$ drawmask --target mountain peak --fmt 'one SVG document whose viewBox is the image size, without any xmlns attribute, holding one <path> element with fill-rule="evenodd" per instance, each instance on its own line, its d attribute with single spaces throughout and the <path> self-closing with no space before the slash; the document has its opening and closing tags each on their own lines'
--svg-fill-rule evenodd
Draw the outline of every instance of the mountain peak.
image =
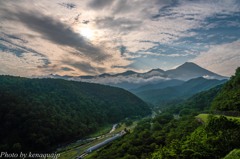
<svg viewBox="0 0 240 159">
<path fill-rule="evenodd" d="M 151 72 L 155 71 L 159 72 L 163 72 L 165 71 L 159 68 L 155 68 L 157 69 L 153 69 L 147 72 Z"/>
<path fill-rule="evenodd" d="M 192 62 L 185 62 L 185 63 L 176 68 L 175 70 L 183 71 L 192 72 L 197 72 L 201 73 L 199 72 L 203 73 L 204 76 L 204 73 L 209 74 L 209 73 L 212 74 L 216 74 L 212 72 L 206 69 L 205 69 L 198 65 Z"/>
<path fill-rule="evenodd" d="M 194 68 L 192 67 L 196 68 L 200 68 L 203 69 L 203 68 L 192 62 L 185 62 L 185 63 L 177 67 L 176 69 L 184 68 L 185 69 Z"/>
<path fill-rule="evenodd" d="M 134 74 L 137 74 L 137 72 L 130 70 L 128 70 L 126 71 L 115 75 L 121 75 L 126 76 Z"/>
<path fill-rule="evenodd" d="M 104 74 L 100 74 L 99 77 L 107 77 L 112 76 L 108 73 L 102 73 Z"/>
<path fill-rule="evenodd" d="M 188 80 L 194 78 L 208 76 L 215 79 L 224 79 L 225 77 L 219 75 L 201 67 L 196 64 L 192 62 L 185 62 L 185 63 L 181 65 L 175 69 L 170 70 L 166 71 L 169 77 L 172 78 L 183 80 Z"/>
</svg>

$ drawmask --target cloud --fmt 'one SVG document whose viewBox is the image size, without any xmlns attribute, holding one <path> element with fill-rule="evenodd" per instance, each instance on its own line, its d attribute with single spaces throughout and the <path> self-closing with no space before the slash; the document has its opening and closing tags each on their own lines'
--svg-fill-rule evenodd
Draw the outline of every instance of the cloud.
<svg viewBox="0 0 240 159">
<path fill-rule="evenodd" d="M 119 48 L 119 49 L 121 56 L 125 55 L 123 54 L 127 52 L 127 48 L 123 45 L 122 44 Z"/>
<path fill-rule="evenodd" d="M 121 32 L 129 31 L 134 30 L 140 27 L 142 23 L 141 21 L 129 19 L 127 18 L 125 18 L 121 17 L 123 18 L 108 17 L 105 17 L 101 18 L 97 18 L 95 21 L 96 25 L 97 23 L 98 28 L 103 29 L 109 29 Z"/>
<path fill-rule="evenodd" d="M 138 44 L 137 42 L 133 42 L 132 47 L 129 46 L 129 39 L 127 44 L 123 44 L 131 51 L 127 54 L 134 54 L 136 57 L 140 52 L 142 56 L 141 59 L 147 62 L 146 57 L 157 56 L 164 56 L 173 57 L 170 59 L 166 59 L 167 63 L 173 63 L 177 59 L 180 61 L 185 56 L 184 60 L 189 60 L 198 56 L 200 52 L 203 52 L 209 49 L 209 45 L 212 45 L 228 43 L 239 39 L 239 27 L 237 28 L 238 24 L 240 5 L 239 1 L 232 0 L 228 1 L 217 1 L 213 2 L 205 1 L 180 1 L 182 0 L 171 3 L 165 3 L 165 6 L 159 7 L 159 11 L 151 16 L 151 20 L 145 18 L 141 27 L 142 28 L 136 29 L 141 31 L 130 35 L 136 39 L 140 39 L 139 43 L 145 42 L 144 45 Z M 207 31 L 206 25 L 208 25 L 212 23 L 212 30 Z M 160 59 L 155 67 L 162 67 Z M 146 46 L 145 44 L 152 44 L 143 49 L 139 47 Z M 225 17 L 215 18 L 221 15 L 225 15 Z M 142 65 L 139 65 L 133 68 L 142 67 Z M 151 66 L 151 64 L 146 62 L 147 65 Z M 212 35 L 212 37 L 208 37 L 208 35 Z M 135 61 L 140 60 L 135 58 Z M 152 17 L 155 16 L 154 20 Z M 128 57 L 132 58 L 126 55 Z"/>
<path fill-rule="evenodd" d="M 220 45 L 211 46 L 211 47 L 208 51 L 204 52 L 202 52 L 199 56 L 191 61 L 195 63 L 201 65 L 201 66 L 210 70 L 214 70 L 216 73 L 227 76 L 230 76 L 234 74 L 236 68 L 240 66 L 240 62 L 239 64 L 240 58 L 240 51 L 239 53 L 240 45 L 240 41 L 236 41 L 231 43 Z"/>
<path fill-rule="evenodd" d="M 89 4 L 88 2 L 88 6 L 94 9 L 102 9 L 107 6 L 111 5 L 114 1 L 115 0 L 92 0 L 92 2 L 91 0 Z"/>
<path fill-rule="evenodd" d="M 135 1 L 123 0 L 120 0 L 116 1 L 116 2 L 113 7 L 113 13 L 115 14 L 119 14 L 119 13 L 121 14 L 127 12 L 129 12 L 136 9 L 138 7 L 136 6 L 140 6 L 138 4 L 140 1 L 139 2 Z"/>
<path fill-rule="evenodd" d="M 81 81 L 96 83 L 107 84 L 118 84 L 128 82 L 126 83 L 139 84 L 143 84 L 156 83 L 160 81 L 170 80 L 169 79 L 169 78 L 158 76 L 154 76 L 149 78 L 139 77 L 137 75 L 134 75 L 130 76 L 125 76 L 109 77 L 97 77 L 93 79 L 77 79 Z"/>
<path fill-rule="evenodd" d="M 61 69 L 64 71 L 74 71 L 74 69 L 67 67 L 62 67 Z"/>
<path fill-rule="evenodd" d="M 93 66 L 89 63 L 83 61 L 79 62 L 78 61 L 74 61 L 70 60 L 72 61 L 63 61 L 64 64 L 67 64 L 75 68 L 75 69 L 79 69 L 79 70 L 84 72 L 88 74 L 99 74 L 104 72 L 105 70 L 105 68 L 97 66 Z"/>
<path fill-rule="evenodd" d="M 46 39 L 52 42 L 53 43 L 64 46 L 68 46 L 76 49 L 80 55 L 84 55 L 92 60 L 99 62 L 103 61 L 111 56 L 105 52 L 104 52 L 103 48 L 98 47 L 94 46 L 91 42 L 87 40 L 79 34 L 75 32 L 67 25 L 51 17 L 44 15 L 39 12 L 24 12 L 20 11 L 16 13 L 12 13 L 11 18 L 18 20 L 28 27 L 30 29 L 38 33 L 42 36 L 42 38 Z"/>
<path fill-rule="evenodd" d="M 39 59 L 39 63 L 35 60 L 36 64 L 32 64 L 38 72 L 34 71 L 28 72 L 19 70 L 19 73 L 15 71 L 16 75 L 23 75 L 24 73 L 28 76 L 40 73 L 46 74 L 55 73 L 63 75 L 65 74 L 77 76 L 87 74 L 96 74 L 104 72 L 102 71 L 115 72 L 118 70 L 123 71 L 123 68 L 112 68 L 112 65 L 123 65 L 128 64 L 128 61 L 120 57 L 119 50 L 117 50 L 115 46 L 102 40 L 98 40 L 99 37 L 95 36 L 93 41 L 88 40 L 81 36 L 77 31 L 83 27 L 89 27 L 89 25 L 79 23 L 73 24 L 74 18 L 78 15 L 79 20 L 82 21 L 86 18 L 75 9 L 70 11 L 63 7 L 56 1 L 43 1 L 43 4 L 34 1 L 34 5 L 30 8 L 25 1 L 19 1 L 16 6 L 12 1 L 5 1 L 1 7 L 0 5 L 0 22 L 4 32 L 8 35 L 12 35 L 5 38 L 1 33 L 0 38 L 4 38 L 7 41 L 14 40 L 14 42 L 5 44 L 1 39 L 0 44 L 3 46 L 1 50 L 5 49 L 9 54 L 17 55 L 19 57 L 13 58 L 13 63 L 16 61 L 22 61 L 22 58 L 30 58 L 25 60 L 31 61 L 32 56 L 24 56 L 28 52 L 35 55 Z M 77 7 L 84 6 L 79 4 L 81 2 L 73 2 Z M 20 62 L 16 62 L 16 69 L 22 66 L 18 66 Z M 7 68 L 2 65 L 7 63 L 0 63 L 0 67 Z M 50 10 L 48 8 L 54 8 L 54 13 Z M 13 70 L 8 66 L 9 72 Z M 70 59 L 71 63 L 65 59 Z M 8 70 L 0 72 L 0 74 L 7 71 Z M 5 55 L 2 60 L 7 57 Z"/>
<path fill-rule="evenodd" d="M 76 4 L 72 3 L 60 3 L 58 4 L 66 8 L 71 10 L 72 9 L 76 8 Z"/>
<path fill-rule="evenodd" d="M 1 42 L 0 47 L 3 52 L 8 52 L 14 54 L 19 57 L 23 57 L 22 56 L 23 53 L 30 52 L 36 54 L 36 56 L 39 56 L 44 57 L 44 55 L 39 52 L 36 51 L 30 48 L 24 47 L 26 46 L 21 45 L 21 43 L 27 43 L 27 41 L 18 37 L 17 36 L 3 33 L 0 33 L 1 39 L 0 37 Z"/>
<path fill-rule="evenodd" d="M 16 56 L 18 57 L 16 58 L 25 58 L 27 57 L 26 54 L 29 54 L 34 55 L 34 56 L 39 58 L 39 62 L 40 60 L 44 65 L 45 66 L 49 65 L 50 63 L 49 59 L 43 54 L 31 48 L 25 46 L 22 44 L 26 44 L 29 42 L 15 35 L 13 35 L 7 34 L 2 32 L 1 34 L 0 32 L 0 38 L 1 42 L 0 45 L 0 51 L 6 53 L 10 53 Z M 32 57 L 33 56 L 28 56 L 28 57 Z"/>
<path fill-rule="evenodd" d="M 34 75 L 39 76 L 40 76 L 46 73 L 44 72 L 43 72 L 37 67 L 45 65 L 44 60 L 39 60 L 39 57 L 32 53 L 23 53 L 21 58 L 18 57 L 13 54 L 9 54 L 8 52 L 2 52 L 0 49 L 0 74 L 9 75 L 28 76 L 32 76 L 34 71 Z"/>
</svg>

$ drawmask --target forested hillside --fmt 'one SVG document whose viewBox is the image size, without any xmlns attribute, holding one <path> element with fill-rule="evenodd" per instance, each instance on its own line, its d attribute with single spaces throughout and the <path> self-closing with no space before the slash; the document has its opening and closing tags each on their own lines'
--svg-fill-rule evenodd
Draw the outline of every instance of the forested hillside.
<svg viewBox="0 0 240 159">
<path fill-rule="evenodd" d="M 136 116 L 144 116 L 150 114 L 151 112 L 150 108 L 141 100 L 134 95 L 122 89 L 102 85 L 53 79 L 31 79 L 7 76 L 0 76 L 0 146 L 1 151 L 15 152 L 20 151 L 46 151 L 60 144 L 74 139 L 83 137 L 90 133 L 95 131 L 101 126 L 108 123 L 115 123 L 127 117 Z"/>
<path fill-rule="evenodd" d="M 236 71 L 235 76 L 232 76 L 230 80 L 224 85 L 224 89 L 219 93 L 212 104 L 213 109 L 223 111 L 240 111 L 240 66 Z"/>
<path fill-rule="evenodd" d="M 177 114 L 181 116 L 194 114 L 198 114 L 200 112 L 210 112 L 210 110 L 211 104 L 214 99 L 221 89 L 222 89 L 223 85 L 219 85 L 207 91 L 204 91 L 196 94 L 186 100 L 181 102 L 177 104 L 174 101 L 173 104 L 166 104 L 165 107 L 161 107 L 163 110 L 168 112 L 172 114 Z"/>
<path fill-rule="evenodd" d="M 210 114 L 213 101 L 225 100 L 219 96 L 224 92 L 228 91 L 230 84 L 233 95 L 239 90 L 233 88 L 239 85 L 239 68 L 236 73 L 226 85 L 222 86 L 218 86 L 210 90 L 198 94 L 179 104 L 170 105 L 154 118 L 146 119 L 139 123 L 133 132 L 124 136 L 123 138 L 109 145 L 104 149 L 94 154 L 89 156 L 89 158 L 103 159 L 107 158 L 112 159 L 116 158 L 129 159 L 149 158 L 156 159 L 187 159 L 191 158 L 198 159 L 207 159 L 205 158 L 218 159 L 223 158 L 234 149 L 240 149 L 240 120 L 236 120 L 230 117 Z M 205 122 L 195 116 L 201 112 L 209 113 L 208 119 Z M 240 98 L 234 98 L 235 100 L 228 101 L 230 106 L 240 102 Z M 228 109 L 232 111 L 235 110 L 235 107 Z"/>
<path fill-rule="evenodd" d="M 121 140 L 110 145 L 103 150 L 99 152 L 91 158 L 102 159 L 108 158 L 110 159 L 121 158 L 134 159 L 151 157 L 151 154 L 165 146 L 176 140 L 179 142 L 181 139 L 185 139 L 187 135 L 188 135 L 202 124 L 195 120 L 195 115 L 199 112 L 204 111 L 208 111 L 210 108 L 210 104 L 216 95 L 222 87 L 222 85 L 220 85 L 214 88 L 213 88 L 208 91 L 202 92 L 195 95 L 182 103 L 169 105 L 163 110 L 161 114 L 152 119 L 144 120 L 138 124 L 133 133 L 127 135 Z M 181 116 L 175 119 L 173 114 Z"/>
<path fill-rule="evenodd" d="M 161 106 L 165 103 L 168 103 L 174 100 L 181 100 L 186 99 L 199 92 L 208 90 L 218 85 L 222 84 L 226 82 L 226 80 L 209 79 L 205 79 L 205 78 L 200 77 L 198 78 L 192 79 L 181 84 L 176 86 L 167 87 L 162 89 L 153 89 L 135 93 L 138 96 L 145 101 L 155 105 L 157 106 Z"/>
</svg>

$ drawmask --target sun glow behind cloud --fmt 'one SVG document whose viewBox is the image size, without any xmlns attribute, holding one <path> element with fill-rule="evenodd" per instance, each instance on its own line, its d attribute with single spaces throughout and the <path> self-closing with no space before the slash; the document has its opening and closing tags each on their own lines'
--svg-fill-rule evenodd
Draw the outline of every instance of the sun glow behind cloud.
<svg viewBox="0 0 240 159">
<path fill-rule="evenodd" d="M 80 28 L 80 34 L 84 37 L 90 40 L 93 40 L 94 38 L 94 31 L 91 29 L 86 27 L 84 28 Z"/>
</svg>

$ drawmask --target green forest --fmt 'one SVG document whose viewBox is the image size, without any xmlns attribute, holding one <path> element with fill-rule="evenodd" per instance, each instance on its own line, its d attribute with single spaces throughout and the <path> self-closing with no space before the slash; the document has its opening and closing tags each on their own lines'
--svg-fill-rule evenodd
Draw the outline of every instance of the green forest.
<svg viewBox="0 0 240 159">
<path fill-rule="evenodd" d="M 122 89 L 103 85 L 54 79 L 32 79 L 8 76 L 0 76 L 0 147 L 0 151 L 15 152 L 45 152 L 52 151 L 57 147 L 67 142 L 82 138 L 96 131 L 97 129 L 106 124 L 111 124 L 116 123 L 128 117 L 142 117 L 150 114 L 151 112 L 149 106 L 136 96 Z"/>
<path fill-rule="evenodd" d="M 231 77 L 231 80 L 227 83 L 224 85 L 224 89 L 219 93 L 215 99 L 212 104 L 212 108 L 217 110 L 224 111 L 240 111 L 240 68 L 238 68 L 236 72 L 235 76 Z"/>
<path fill-rule="evenodd" d="M 229 159 L 229 158 L 236 159 L 240 156 L 239 152 L 240 144 L 240 118 L 234 119 L 221 114 L 228 112 L 239 113 L 240 105 L 239 91 L 240 81 L 240 68 L 238 68 L 235 74 L 226 84 L 218 86 L 208 91 L 202 92 L 178 104 L 169 105 L 161 108 L 162 112 L 155 117 L 142 120 L 136 127 L 133 132 L 128 134 L 98 151 L 88 156 L 87 158 L 102 159 L 148 159 L 211 159 L 218 159 L 222 158 Z M 197 115 L 203 113 L 209 113 L 205 123 L 201 118 L 197 118 Z"/>
</svg>

